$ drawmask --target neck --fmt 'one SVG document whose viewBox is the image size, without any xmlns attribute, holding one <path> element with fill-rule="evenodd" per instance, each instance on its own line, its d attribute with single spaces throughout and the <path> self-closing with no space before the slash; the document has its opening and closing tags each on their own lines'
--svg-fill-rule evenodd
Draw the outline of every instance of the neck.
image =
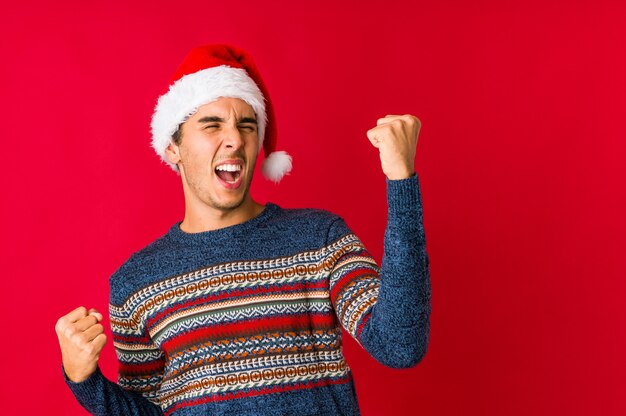
<svg viewBox="0 0 626 416">
<path fill-rule="evenodd" d="M 265 206 L 257 203 L 248 196 L 241 205 L 235 208 L 227 208 L 221 209 L 214 207 L 207 207 L 206 205 L 199 207 L 194 204 L 186 204 L 185 211 L 185 216 L 180 225 L 181 230 L 188 233 L 195 233 L 219 229 L 235 225 L 249 220 L 259 215 L 265 208 Z"/>
</svg>

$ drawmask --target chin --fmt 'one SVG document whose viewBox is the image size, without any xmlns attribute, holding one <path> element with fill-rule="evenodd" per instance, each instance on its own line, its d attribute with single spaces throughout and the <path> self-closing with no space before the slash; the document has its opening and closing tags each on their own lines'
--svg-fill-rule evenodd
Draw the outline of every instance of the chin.
<svg viewBox="0 0 626 416">
<path fill-rule="evenodd" d="M 217 209 L 224 210 L 230 210 L 238 208 L 245 203 L 245 198 L 242 194 L 242 196 L 238 198 L 228 198 L 213 200 L 215 199 L 210 198 L 210 205 Z"/>
</svg>

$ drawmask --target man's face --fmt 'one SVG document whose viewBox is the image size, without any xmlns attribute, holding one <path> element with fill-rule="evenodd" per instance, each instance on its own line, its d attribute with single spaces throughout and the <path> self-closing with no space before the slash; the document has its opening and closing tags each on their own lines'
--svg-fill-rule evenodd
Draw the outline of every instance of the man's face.
<svg viewBox="0 0 626 416">
<path fill-rule="evenodd" d="M 179 146 L 171 144 L 166 152 L 172 161 L 178 165 L 183 180 L 186 202 L 200 209 L 209 207 L 224 211 L 236 209 L 245 202 L 252 202 L 249 192 L 259 147 L 258 132 L 255 113 L 250 105 L 238 98 L 222 97 L 218 100 L 202 106 L 181 125 L 182 139 Z"/>
</svg>

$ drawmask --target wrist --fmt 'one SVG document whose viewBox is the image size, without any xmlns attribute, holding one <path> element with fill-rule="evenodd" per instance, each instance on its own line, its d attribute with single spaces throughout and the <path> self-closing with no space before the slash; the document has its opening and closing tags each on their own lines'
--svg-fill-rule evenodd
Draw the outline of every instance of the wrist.
<svg viewBox="0 0 626 416">
<path fill-rule="evenodd" d="M 415 175 L 415 171 L 413 170 L 406 170 L 408 171 L 399 172 L 395 172 L 388 174 L 384 175 L 386 176 L 388 180 L 404 180 L 410 178 Z"/>
<path fill-rule="evenodd" d="M 66 366 L 62 364 L 62 368 L 65 378 L 69 381 L 73 383 L 80 383 L 86 380 L 93 375 L 96 371 L 98 366 L 90 371 L 82 371 L 68 370 Z"/>
</svg>

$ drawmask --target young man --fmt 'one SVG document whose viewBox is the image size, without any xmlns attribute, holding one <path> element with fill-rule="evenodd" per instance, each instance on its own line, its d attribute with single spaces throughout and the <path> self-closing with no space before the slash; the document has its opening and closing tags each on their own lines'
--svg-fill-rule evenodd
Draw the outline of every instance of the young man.
<svg viewBox="0 0 626 416">
<path fill-rule="evenodd" d="M 252 200 L 249 190 L 258 153 L 265 149 L 264 176 L 277 181 L 291 169 L 291 157 L 276 150 L 276 128 L 270 100 L 257 69 L 246 52 L 230 45 L 209 45 L 193 49 L 176 73 L 168 91 L 160 97 L 152 120 L 153 146 L 159 157 L 181 176 L 185 199 L 185 217 L 157 240 L 132 255 L 110 278 L 110 318 L 114 344 L 120 363 L 118 384 L 104 378 L 98 367 L 98 357 L 106 341 L 100 312 L 80 307 L 59 319 L 56 328 L 61 348 L 65 380 L 80 403 L 94 415 L 359 415 L 359 410 L 351 373 L 342 355 L 342 327 L 381 364 L 400 369 L 416 365 L 427 351 L 431 305 L 429 265 L 422 219 L 421 196 L 414 161 L 420 121 L 412 115 L 387 115 L 366 134 L 378 151 L 387 183 L 388 217 L 381 269 L 340 216 L 317 209 L 284 209 L 269 201 L 265 206 Z"/>
</svg>

